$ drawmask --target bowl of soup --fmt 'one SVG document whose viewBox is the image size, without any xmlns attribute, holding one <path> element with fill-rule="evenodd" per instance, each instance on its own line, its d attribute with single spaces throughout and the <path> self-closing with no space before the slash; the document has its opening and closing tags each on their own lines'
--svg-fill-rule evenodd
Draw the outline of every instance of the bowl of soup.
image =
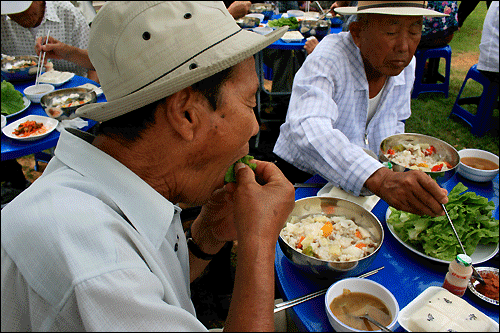
<svg viewBox="0 0 500 333">
<path fill-rule="evenodd" d="M 349 278 L 338 281 L 330 286 L 325 296 L 325 308 L 328 319 L 334 330 L 338 332 L 354 332 L 381 331 L 380 328 L 369 322 L 357 317 L 366 314 L 391 330 L 395 329 L 399 312 L 399 305 L 395 297 L 387 288 L 380 284 L 371 280 L 364 278 Z"/>
<path fill-rule="evenodd" d="M 484 150 L 476 149 L 463 149 L 458 152 L 460 156 L 460 162 L 457 171 L 461 176 L 469 180 L 477 182 L 487 182 L 493 180 L 499 172 L 499 157 L 492 153 Z"/>
</svg>

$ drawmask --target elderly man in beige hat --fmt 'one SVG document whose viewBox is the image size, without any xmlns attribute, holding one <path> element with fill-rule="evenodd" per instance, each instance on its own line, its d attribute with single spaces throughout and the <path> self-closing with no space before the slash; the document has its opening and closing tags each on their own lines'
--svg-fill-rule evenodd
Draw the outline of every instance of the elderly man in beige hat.
<svg viewBox="0 0 500 333">
<path fill-rule="evenodd" d="M 274 283 L 274 252 L 279 233 L 294 204 L 294 188 L 274 164 L 257 160 L 255 172 L 243 163 L 236 164 L 236 182 L 223 185 L 226 170 L 249 151 L 248 140 L 259 131 L 253 110 L 258 83 L 253 55 L 281 37 L 288 28 L 280 29 L 266 36 L 240 29 L 222 2 L 110 2 L 102 7 L 93 21 L 89 44 L 89 56 L 99 76 L 107 101 L 79 109 L 78 115 L 102 122 L 96 136 L 70 129 L 62 132 L 53 157 L 42 176 L 2 210 L 1 236 L 2 296 L 1 318 L 2 330 L 65 331 L 195 331 L 207 330 L 197 318 L 190 297 L 190 282 L 201 273 L 214 255 L 229 241 L 238 240 L 238 255 L 234 290 L 225 329 L 241 331 L 273 331 Z M 179 202 L 204 206 L 186 237 L 180 221 Z"/>
<path fill-rule="evenodd" d="M 426 9 L 424 1 L 359 1 L 357 7 L 341 7 L 334 9 L 341 14 L 358 14 L 358 20 L 350 24 L 350 31 L 327 36 L 318 45 L 295 76 L 286 122 L 280 127 L 280 134 L 273 151 L 278 157 L 278 165 L 289 179 L 297 181 L 317 173 L 336 186 L 357 196 L 361 195 L 376 194 L 395 208 L 422 215 L 445 215 L 441 205 L 448 202 L 447 192 L 422 171 L 393 172 L 367 153 L 378 154 L 380 144 L 385 137 L 404 132 L 406 119 L 410 117 L 411 93 L 415 76 L 415 63 L 414 54 L 421 37 L 423 16 L 446 16 L 441 13 Z"/>
</svg>

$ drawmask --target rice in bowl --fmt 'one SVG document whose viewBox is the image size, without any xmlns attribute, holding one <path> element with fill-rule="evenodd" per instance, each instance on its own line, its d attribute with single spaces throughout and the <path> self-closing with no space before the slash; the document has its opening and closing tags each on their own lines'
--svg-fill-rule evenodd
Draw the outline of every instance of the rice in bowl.
<svg viewBox="0 0 500 333">
<path fill-rule="evenodd" d="M 378 248 L 379 244 L 374 238 L 369 231 L 355 223 L 354 221 L 343 216 L 329 216 L 321 214 L 315 214 L 300 218 L 294 215 L 281 231 L 280 235 L 285 242 L 297 251 L 306 255 L 322 260 L 336 262 L 342 262 L 358 260 L 371 254 Z"/>
</svg>

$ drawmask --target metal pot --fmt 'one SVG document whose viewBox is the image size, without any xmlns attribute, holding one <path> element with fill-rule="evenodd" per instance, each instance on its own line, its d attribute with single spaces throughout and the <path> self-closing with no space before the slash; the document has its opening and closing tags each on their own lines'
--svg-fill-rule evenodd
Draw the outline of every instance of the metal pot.
<svg viewBox="0 0 500 333">
<path fill-rule="evenodd" d="M 358 260 L 340 262 L 323 260 L 309 256 L 298 251 L 287 243 L 280 235 L 278 242 L 281 249 L 285 256 L 293 265 L 306 274 L 312 275 L 320 279 L 338 279 L 360 275 L 368 269 L 382 245 L 384 237 L 384 231 L 382 225 L 375 215 L 356 203 L 344 199 L 327 197 L 307 197 L 296 201 L 294 209 L 288 218 L 287 223 L 291 221 L 293 217 L 303 218 L 309 215 L 322 214 L 329 216 L 344 216 L 352 220 L 358 225 L 364 228 L 371 233 L 373 239 L 377 241 L 379 245 L 371 254 Z"/>
</svg>

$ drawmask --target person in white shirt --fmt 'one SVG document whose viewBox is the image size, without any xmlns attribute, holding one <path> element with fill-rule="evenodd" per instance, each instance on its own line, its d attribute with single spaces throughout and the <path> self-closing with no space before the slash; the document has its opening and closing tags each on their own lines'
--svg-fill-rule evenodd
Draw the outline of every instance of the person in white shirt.
<svg viewBox="0 0 500 333">
<path fill-rule="evenodd" d="M 478 62 L 477 68 L 493 82 L 496 84 L 498 90 L 499 76 L 499 1 L 492 1 L 487 12 L 483 26 L 481 41 L 479 47 L 480 52 Z"/>
<path fill-rule="evenodd" d="M 86 105 L 77 110 L 77 115 L 101 122 L 95 136 L 75 129 L 64 129 L 52 158 L 41 177 L 2 209 L 1 238 L 1 331 L 207 331 L 198 319 L 190 298 L 190 282 L 200 275 L 211 259 L 229 241 L 238 240 L 238 253 L 233 294 L 224 329 L 236 331 L 274 331 L 274 254 L 279 233 L 294 205 L 294 188 L 274 164 L 256 160 L 256 170 L 242 163 L 236 164 L 236 183 L 224 184 L 225 174 L 229 167 L 249 152 L 249 139 L 259 131 L 254 112 L 258 82 L 253 55 L 281 37 L 286 27 L 264 36 L 240 28 L 222 2 L 125 2 L 109 1 L 101 8 L 93 21 L 89 42 L 89 57 L 99 76 L 107 102 Z M 175 203 L 204 206 L 185 236 L 180 219 L 181 210 Z"/>
<path fill-rule="evenodd" d="M 329 35 L 323 39 L 309 56 L 294 78 L 291 100 L 285 122 L 282 126 L 273 152 L 277 155 L 277 164 L 291 181 L 303 181 L 314 174 L 318 174 L 335 185 L 355 195 L 376 194 L 395 208 L 417 214 L 435 216 L 444 214 L 441 204 L 447 203 L 447 192 L 422 171 L 394 172 L 366 153 L 364 149 L 370 150 L 377 155 L 381 141 L 391 135 L 404 132 L 404 121 L 411 115 L 410 98 L 415 76 L 415 66 L 414 53 L 420 40 L 423 19 L 423 15 L 440 16 L 447 15 L 424 8 L 424 1 L 359 1 L 357 7 L 341 7 L 334 9 L 341 14 L 357 14 L 358 20 L 350 24 L 350 31 Z M 298 170 L 298 179 L 292 179 Z"/>
<path fill-rule="evenodd" d="M 77 9 L 70 1 L 36 1 L 20 2 L 26 5 L 21 7 L 17 1 L 2 1 L 1 30 L 2 45 L 1 50 L 2 54 L 14 56 L 23 55 L 35 55 L 35 43 L 37 39 L 42 36 L 46 36 L 49 31 L 51 36 L 69 45 L 82 49 L 87 49 L 90 29 L 85 18 L 79 9 Z M 61 59 L 57 59 L 53 61 L 55 70 L 72 72 L 78 75 L 87 77 L 98 82 L 97 76 L 94 70 L 90 70 L 69 61 Z"/>
</svg>

